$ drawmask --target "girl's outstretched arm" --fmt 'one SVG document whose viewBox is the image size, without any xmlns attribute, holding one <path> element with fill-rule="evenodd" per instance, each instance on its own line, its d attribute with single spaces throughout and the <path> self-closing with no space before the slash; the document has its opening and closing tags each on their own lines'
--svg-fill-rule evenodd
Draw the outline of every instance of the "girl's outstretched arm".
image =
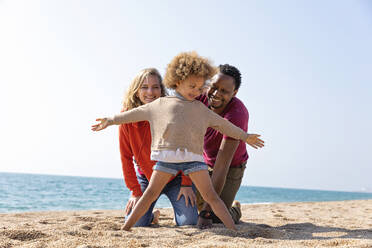
<svg viewBox="0 0 372 248">
<path fill-rule="evenodd" d="M 236 139 L 245 141 L 246 143 L 256 149 L 258 148 L 262 148 L 264 145 L 264 141 L 260 139 L 260 135 L 256 134 L 249 134 L 229 121 L 223 118 L 217 114 L 212 111 L 208 109 L 209 110 L 205 113 L 209 115 L 210 119 L 210 123 L 209 127 L 211 127 L 221 133 Z"/>
<path fill-rule="evenodd" d="M 114 124 L 118 125 L 120 124 L 137 122 L 141 121 L 148 120 L 149 115 L 149 111 L 150 113 L 148 106 L 152 103 L 149 103 L 128 111 L 123 112 L 114 116 L 115 117 L 107 118 L 99 118 L 95 120 L 101 122 L 99 123 L 94 125 L 93 124 L 91 129 L 94 131 L 99 131 L 104 129 L 109 126 Z"/>
</svg>

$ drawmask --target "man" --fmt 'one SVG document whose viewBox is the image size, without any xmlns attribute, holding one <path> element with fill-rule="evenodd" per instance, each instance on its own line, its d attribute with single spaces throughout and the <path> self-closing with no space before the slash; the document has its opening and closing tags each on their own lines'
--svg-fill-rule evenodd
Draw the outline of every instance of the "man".
<svg viewBox="0 0 372 248">
<path fill-rule="evenodd" d="M 218 193 L 228 209 L 235 223 L 238 223 L 241 217 L 240 203 L 234 200 L 242 181 L 248 157 L 245 143 L 223 135 L 212 128 L 208 128 L 204 140 L 204 159 L 209 167 L 213 185 L 217 193 Z M 199 96 L 199 100 L 205 104 L 213 111 L 242 129 L 247 132 L 248 126 L 249 113 L 243 103 L 239 99 L 235 97 L 239 89 L 241 82 L 241 74 L 239 70 L 233 66 L 226 64 L 219 66 L 219 72 L 212 78 L 211 83 L 206 95 Z M 200 194 L 198 194 L 198 207 L 201 211 L 198 220 L 198 228 L 207 228 L 211 227 L 212 223 L 221 223 L 219 219 L 213 214 L 209 205 L 202 200 Z"/>
</svg>

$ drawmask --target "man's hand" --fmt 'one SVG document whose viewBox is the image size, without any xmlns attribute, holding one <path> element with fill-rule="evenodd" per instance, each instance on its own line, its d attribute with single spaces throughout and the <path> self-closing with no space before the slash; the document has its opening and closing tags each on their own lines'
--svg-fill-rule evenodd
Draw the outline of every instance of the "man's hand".
<svg viewBox="0 0 372 248">
<path fill-rule="evenodd" d="M 248 137 L 245 142 L 249 145 L 256 149 L 258 148 L 262 148 L 264 145 L 264 141 L 259 138 L 257 138 L 261 136 L 257 134 L 248 134 Z"/>
<path fill-rule="evenodd" d="M 182 196 L 183 195 L 185 199 L 186 208 L 187 206 L 188 208 L 189 202 L 193 208 L 194 207 L 196 203 L 196 197 L 194 192 L 192 188 L 193 187 L 181 187 L 177 198 L 177 202 Z"/>
</svg>

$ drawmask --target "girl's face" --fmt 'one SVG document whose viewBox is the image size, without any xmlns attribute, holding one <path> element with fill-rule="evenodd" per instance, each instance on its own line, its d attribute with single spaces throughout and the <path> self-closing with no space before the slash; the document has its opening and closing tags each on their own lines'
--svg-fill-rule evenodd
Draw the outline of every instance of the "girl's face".
<svg viewBox="0 0 372 248">
<path fill-rule="evenodd" d="M 137 96 L 140 100 L 142 104 L 150 103 L 151 102 L 155 100 L 161 96 L 161 86 L 158 77 L 153 75 L 148 75 L 140 87 L 136 94 Z"/>
<path fill-rule="evenodd" d="M 205 88 L 205 84 L 204 86 L 205 81 L 204 77 L 197 76 L 193 75 L 191 75 L 184 80 L 177 83 L 177 87 L 175 90 L 186 99 L 191 101 L 192 100 L 193 100 L 201 94 Z"/>
</svg>

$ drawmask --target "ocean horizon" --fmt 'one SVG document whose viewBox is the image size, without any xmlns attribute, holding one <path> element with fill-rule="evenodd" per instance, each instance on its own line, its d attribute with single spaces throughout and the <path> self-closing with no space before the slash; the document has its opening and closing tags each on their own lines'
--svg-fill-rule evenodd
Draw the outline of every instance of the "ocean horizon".
<svg viewBox="0 0 372 248">
<path fill-rule="evenodd" d="M 126 187 L 123 179 L 117 178 L 107 178 L 52 175 L 0 172 L 0 213 L 45 211 L 81 210 L 116 209 L 123 209 L 130 195 L 130 191 Z M 372 199 L 372 192 L 361 192 L 318 190 L 306 189 L 280 188 L 256 186 L 241 186 L 235 198 L 243 204 L 262 204 L 284 202 L 305 202 L 336 201 L 366 199 Z M 161 196 L 155 206 L 161 208 L 172 207 L 169 201 L 165 196 Z"/>
</svg>

